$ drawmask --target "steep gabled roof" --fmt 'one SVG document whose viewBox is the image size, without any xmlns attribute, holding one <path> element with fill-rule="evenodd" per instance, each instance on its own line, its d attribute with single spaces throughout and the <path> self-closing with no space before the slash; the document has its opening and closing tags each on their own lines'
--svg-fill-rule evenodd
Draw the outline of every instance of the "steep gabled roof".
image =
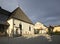
<svg viewBox="0 0 60 44">
<path fill-rule="evenodd" d="M 8 25 L 7 19 L 8 19 L 11 13 L 9 11 L 5 10 L 0 7 L 0 24 L 7 25 Z"/>
<path fill-rule="evenodd" d="M 0 6 L 0 21 L 8 21 L 6 20 L 10 17 L 11 13 L 12 12 L 6 11 L 8 10 L 2 9 Z"/>
<path fill-rule="evenodd" d="M 19 7 L 15 9 L 12 13 L 11 17 L 15 18 L 28 23 L 33 24 L 31 20 L 27 17 L 23 11 L 19 8 Z"/>
<path fill-rule="evenodd" d="M 3 10 L 0 6 L 0 14 L 9 15 L 12 13 L 8 11 L 4 9 Z"/>
</svg>

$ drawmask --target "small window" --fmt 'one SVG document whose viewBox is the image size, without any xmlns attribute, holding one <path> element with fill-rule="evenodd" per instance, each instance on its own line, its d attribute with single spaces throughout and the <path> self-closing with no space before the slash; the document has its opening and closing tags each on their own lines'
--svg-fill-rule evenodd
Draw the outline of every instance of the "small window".
<svg viewBox="0 0 60 44">
<path fill-rule="evenodd" d="M 29 31 L 31 31 L 31 27 L 29 27 Z"/>
<path fill-rule="evenodd" d="M 34 29 L 34 34 L 39 34 L 39 31 L 41 30 L 37 29 Z"/>
</svg>

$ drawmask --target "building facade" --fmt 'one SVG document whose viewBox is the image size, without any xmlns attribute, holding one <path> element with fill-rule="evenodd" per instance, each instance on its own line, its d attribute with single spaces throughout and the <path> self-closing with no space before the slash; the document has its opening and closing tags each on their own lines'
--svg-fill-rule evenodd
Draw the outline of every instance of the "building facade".
<svg viewBox="0 0 60 44">
<path fill-rule="evenodd" d="M 9 28 L 7 30 L 8 35 L 11 36 L 19 36 L 23 35 L 21 36 L 26 35 L 33 35 L 34 34 L 34 30 L 32 21 L 26 16 L 22 10 L 18 7 L 18 8 L 15 9 L 12 13 L 10 17 L 7 22 L 10 24 Z"/>
<path fill-rule="evenodd" d="M 7 36 L 7 32 L 6 31 L 9 25 L 9 22 L 8 24 L 7 20 L 11 13 L 10 12 L 5 10 L 0 7 L 0 36 Z"/>
<path fill-rule="evenodd" d="M 5 34 L 7 33 L 7 34 L 9 37 L 13 37 L 13 36 L 33 35 L 34 34 L 34 28 L 33 27 L 34 27 L 34 25 L 31 20 L 25 14 L 19 7 L 14 10 L 11 14 L 11 13 L 1 8 L 0 8 L 0 18 L 2 19 L 0 21 L 1 23 L 0 23 L 0 26 L 1 28 L 0 28 L 0 32 L 4 32 Z M 3 29 L 3 27 L 5 28 Z M 3 30 L 1 31 L 1 30 Z M 2 24 L 2 25 L 1 25 Z M 6 33 L 5 32 L 6 32 Z"/>
<path fill-rule="evenodd" d="M 35 31 L 36 34 L 40 34 L 47 33 L 48 32 L 48 28 L 41 23 L 39 22 L 37 22 L 34 27 Z"/>
<path fill-rule="evenodd" d="M 54 26 L 53 32 L 60 32 L 60 25 L 56 26 Z"/>
</svg>

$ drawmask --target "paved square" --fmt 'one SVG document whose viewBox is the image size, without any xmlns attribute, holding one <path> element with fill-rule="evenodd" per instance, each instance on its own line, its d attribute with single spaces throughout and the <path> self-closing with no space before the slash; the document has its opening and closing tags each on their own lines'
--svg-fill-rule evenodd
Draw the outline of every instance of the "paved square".
<svg viewBox="0 0 60 44">
<path fill-rule="evenodd" d="M 43 35 L 39 36 L 27 38 L 23 37 L 9 38 L 5 37 L 0 37 L 0 44 L 60 44 L 60 35 L 54 35 L 50 37 L 48 36 L 49 37 L 45 36 L 41 36 Z"/>
</svg>

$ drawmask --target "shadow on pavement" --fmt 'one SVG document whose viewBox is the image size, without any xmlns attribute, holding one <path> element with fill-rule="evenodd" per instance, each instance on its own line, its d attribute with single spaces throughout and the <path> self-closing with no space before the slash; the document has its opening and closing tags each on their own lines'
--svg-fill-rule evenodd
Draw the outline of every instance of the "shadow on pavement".
<svg viewBox="0 0 60 44">
<path fill-rule="evenodd" d="M 48 39 L 44 36 L 41 36 L 29 38 L 28 39 L 24 37 L 11 38 L 0 38 L 0 44 L 59 44 L 60 42 L 60 35 L 53 35 L 51 38 L 52 41 L 48 41 L 50 40 Z"/>
</svg>

